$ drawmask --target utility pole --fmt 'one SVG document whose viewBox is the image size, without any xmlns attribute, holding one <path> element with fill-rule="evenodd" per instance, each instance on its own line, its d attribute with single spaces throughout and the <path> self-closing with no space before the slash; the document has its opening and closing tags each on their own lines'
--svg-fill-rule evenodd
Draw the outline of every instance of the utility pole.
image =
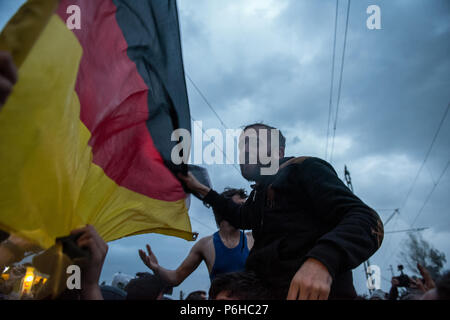
<svg viewBox="0 0 450 320">
<path fill-rule="evenodd" d="M 392 265 L 390 265 L 390 268 L 389 268 L 391 272 L 392 277 L 394 277 L 394 273 Z"/>
<path fill-rule="evenodd" d="M 182 290 L 180 290 L 180 300 L 184 300 L 184 294 Z"/>
<path fill-rule="evenodd" d="M 351 176 L 349 171 L 346 165 L 345 164 L 344 174 L 346 183 L 349 189 L 354 193 L 353 184 L 352 186 Z M 371 278 L 369 274 L 368 273 L 368 269 L 371 264 L 370 263 L 369 259 L 363 263 L 363 264 L 365 275 L 368 284 Z M 368 288 L 368 289 L 370 296 L 373 292 L 373 289 Z"/>
<path fill-rule="evenodd" d="M 403 230 L 389 231 L 383 232 L 386 234 L 400 233 L 407 232 L 419 232 L 429 229 L 429 227 L 422 227 L 420 228 L 409 229 Z"/>
<path fill-rule="evenodd" d="M 386 226 L 389 221 L 396 215 L 394 214 L 398 214 L 400 213 L 398 208 L 396 209 L 395 209 L 391 216 L 384 222 L 384 226 Z"/>
</svg>

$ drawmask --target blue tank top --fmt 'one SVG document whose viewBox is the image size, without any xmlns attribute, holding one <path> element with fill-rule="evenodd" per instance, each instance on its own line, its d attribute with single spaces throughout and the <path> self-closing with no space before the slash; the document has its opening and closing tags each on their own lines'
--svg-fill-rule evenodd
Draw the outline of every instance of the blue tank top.
<svg viewBox="0 0 450 320">
<path fill-rule="evenodd" d="M 240 242 L 236 247 L 231 249 L 225 246 L 222 241 L 219 235 L 219 232 L 214 233 L 213 237 L 213 241 L 215 250 L 215 261 L 213 267 L 211 271 L 210 276 L 211 282 L 218 275 L 233 272 L 244 271 L 246 261 L 249 254 L 249 250 L 247 244 L 247 238 L 244 232 L 241 231 Z"/>
</svg>

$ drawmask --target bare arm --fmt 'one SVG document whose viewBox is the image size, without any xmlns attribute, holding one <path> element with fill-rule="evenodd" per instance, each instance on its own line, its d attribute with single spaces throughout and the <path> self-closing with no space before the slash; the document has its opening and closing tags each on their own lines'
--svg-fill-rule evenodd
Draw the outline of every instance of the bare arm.
<svg viewBox="0 0 450 320">
<path fill-rule="evenodd" d="M 144 263 L 148 267 L 156 274 L 160 275 L 162 279 L 168 283 L 173 286 L 177 286 L 183 282 L 192 272 L 194 272 L 203 260 L 203 249 L 205 242 L 206 238 L 204 238 L 194 245 L 188 255 L 182 263 L 176 270 L 172 270 L 166 269 L 160 266 L 156 258 L 149 245 L 147 245 L 148 256 L 143 250 L 139 250 L 139 254 Z"/>
<path fill-rule="evenodd" d="M 252 229 L 252 220 L 255 215 L 255 209 L 252 201 L 248 201 L 244 204 L 237 204 L 232 199 L 228 199 L 218 194 L 217 192 L 202 184 L 189 172 L 187 176 L 180 174 L 178 176 L 194 194 L 201 198 L 205 202 L 212 206 L 226 220 L 236 228 L 241 229 Z"/>
<path fill-rule="evenodd" d="M 104 300 L 98 283 L 106 255 L 108 250 L 108 246 L 104 240 L 102 239 L 93 226 L 87 225 L 86 227 L 74 230 L 70 233 L 73 235 L 81 233 L 81 235 L 77 241 L 77 245 L 82 248 L 84 247 L 88 249 L 90 253 L 89 259 L 84 258 L 76 261 L 80 265 L 82 270 L 81 299 L 86 300 Z"/>
<path fill-rule="evenodd" d="M 4 268 L 6 266 L 22 260 L 27 252 L 36 252 L 41 249 L 36 245 L 29 241 L 20 237 L 14 235 L 10 235 L 8 239 L 0 243 L 0 268 Z"/>
<path fill-rule="evenodd" d="M 247 245 L 249 250 L 251 250 L 254 244 L 254 240 L 252 232 L 247 232 L 249 233 L 246 233 L 248 241 Z"/>
</svg>

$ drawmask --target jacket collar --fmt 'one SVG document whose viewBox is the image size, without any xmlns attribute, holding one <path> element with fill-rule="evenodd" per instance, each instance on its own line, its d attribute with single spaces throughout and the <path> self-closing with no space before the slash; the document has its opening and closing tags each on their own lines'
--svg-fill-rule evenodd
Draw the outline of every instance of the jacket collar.
<svg viewBox="0 0 450 320">
<path fill-rule="evenodd" d="M 251 186 L 252 189 L 255 190 L 261 190 L 261 189 L 266 187 L 271 184 L 274 180 L 278 173 L 278 171 L 276 174 L 272 175 L 261 176 L 259 181 L 252 185 Z M 279 160 L 279 166 L 290 160 L 294 159 L 294 157 L 285 157 Z"/>
</svg>

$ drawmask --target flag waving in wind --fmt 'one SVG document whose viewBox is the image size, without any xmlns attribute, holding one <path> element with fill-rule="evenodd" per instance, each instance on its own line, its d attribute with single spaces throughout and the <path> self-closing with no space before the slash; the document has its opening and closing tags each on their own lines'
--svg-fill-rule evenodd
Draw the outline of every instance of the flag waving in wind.
<svg viewBox="0 0 450 320">
<path fill-rule="evenodd" d="M 12 94 L 0 113 L 0 228 L 32 240 L 47 248 L 52 245 L 57 237 L 68 235 L 72 229 L 87 224 L 92 224 L 106 241 L 141 233 L 156 232 L 192 240 L 193 236 L 185 202 L 186 195 L 180 183 L 169 168 L 171 151 L 176 142 L 171 141 L 171 133 L 178 128 L 190 130 L 190 116 L 182 58 L 176 0 L 64 0 L 60 1 L 29 0 L 10 21 L 0 35 L 0 50 L 10 50 L 19 69 L 19 79 Z M 66 24 L 74 7 L 79 14 L 79 26 L 71 31 Z"/>
</svg>

